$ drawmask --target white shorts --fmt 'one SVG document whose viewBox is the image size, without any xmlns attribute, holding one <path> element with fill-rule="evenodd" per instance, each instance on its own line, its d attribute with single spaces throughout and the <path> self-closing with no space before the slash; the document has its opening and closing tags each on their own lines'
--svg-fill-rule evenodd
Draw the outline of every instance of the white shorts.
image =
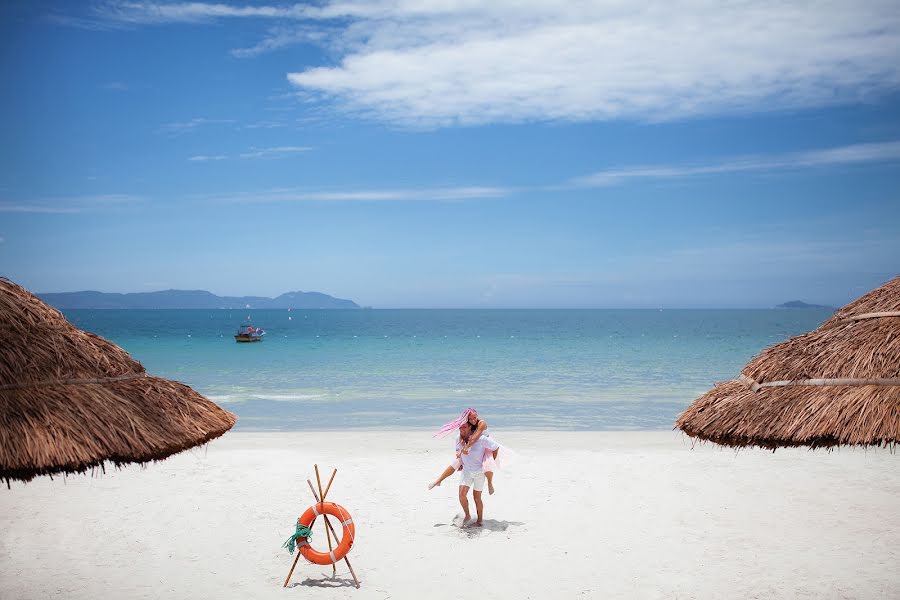
<svg viewBox="0 0 900 600">
<path fill-rule="evenodd" d="M 469 487 L 478 492 L 483 491 L 486 479 L 484 471 L 470 471 L 462 470 L 460 477 L 460 485 Z"/>
</svg>

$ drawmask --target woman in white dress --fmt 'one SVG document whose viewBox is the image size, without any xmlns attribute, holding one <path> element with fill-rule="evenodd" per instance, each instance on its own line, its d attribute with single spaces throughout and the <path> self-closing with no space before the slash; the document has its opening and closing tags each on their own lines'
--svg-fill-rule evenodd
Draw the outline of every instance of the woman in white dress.
<svg viewBox="0 0 900 600">
<path fill-rule="evenodd" d="M 482 436 L 490 436 L 487 422 L 479 417 L 477 411 L 473 408 L 467 408 L 458 418 L 446 424 L 436 433 L 434 437 L 442 437 L 452 431 L 458 430 L 466 422 L 471 428 L 472 433 L 468 440 L 463 443 L 454 460 L 428 488 L 430 490 L 439 485 L 448 477 L 456 471 L 462 468 L 461 454 L 467 454 L 474 443 Z M 488 486 L 489 495 L 494 493 L 493 478 L 494 471 L 499 467 L 498 458 L 502 455 L 503 446 L 492 452 L 486 449 L 482 464 Z"/>
</svg>

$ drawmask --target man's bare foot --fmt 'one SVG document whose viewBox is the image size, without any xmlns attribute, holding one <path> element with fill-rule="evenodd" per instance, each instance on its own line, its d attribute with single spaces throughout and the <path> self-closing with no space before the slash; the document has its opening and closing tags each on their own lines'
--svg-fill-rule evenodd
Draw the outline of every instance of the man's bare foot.
<svg viewBox="0 0 900 600">
<path fill-rule="evenodd" d="M 459 527 L 464 528 L 471 526 L 471 516 L 469 515 L 465 515 L 463 519 L 462 523 Z"/>
<path fill-rule="evenodd" d="M 493 495 L 495 490 L 493 485 L 492 482 L 488 482 L 488 485 L 489 495 Z"/>
<path fill-rule="evenodd" d="M 428 490 L 430 490 L 437 486 L 440 486 L 442 482 L 436 481 L 431 483 L 428 486 Z"/>
<path fill-rule="evenodd" d="M 482 527 L 483 525 L 482 521 L 480 519 L 473 524 L 473 526 L 478 527 Z"/>
</svg>

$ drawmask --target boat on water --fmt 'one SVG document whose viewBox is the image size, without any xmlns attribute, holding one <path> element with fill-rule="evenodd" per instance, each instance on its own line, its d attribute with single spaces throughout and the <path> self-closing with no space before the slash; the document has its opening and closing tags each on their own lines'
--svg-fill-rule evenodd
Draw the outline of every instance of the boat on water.
<svg viewBox="0 0 900 600">
<path fill-rule="evenodd" d="M 249 342 L 257 342 L 262 341 L 266 332 L 261 328 L 250 325 L 241 325 L 234 337 L 236 342 L 242 343 Z"/>
</svg>

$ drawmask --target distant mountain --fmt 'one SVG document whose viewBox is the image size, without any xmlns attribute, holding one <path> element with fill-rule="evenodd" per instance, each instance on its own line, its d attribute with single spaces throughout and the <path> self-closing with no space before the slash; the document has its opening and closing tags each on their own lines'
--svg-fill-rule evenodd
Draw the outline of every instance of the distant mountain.
<svg viewBox="0 0 900 600">
<path fill-rule="evenodd" d="M 777 305 L 776 308 L 784 308 L 793 309 L 797 308 L 804 309 L 808 308 L 813 309 L 826 309 L 835 310 L 835 308 L 830 306 L 822 305 L 811 304 L 798 300 L 791 301 L 781 304 Z"/>
<path fill-rule="evenodd" d="M 289 292 L 274 298 L 252 296 L 236 297 L 221 297 L 204 290 L 168 290 L 153 292 L 120 294 L 88 291 L 37 294 L 41 299 L 58 309 L 216 309 L 239 308 L 277 309 L 284 308 L 307 309 L 360 309 L 359 305 L 350 300 L 340 299 L 318 292 Z"/>
</svg>

